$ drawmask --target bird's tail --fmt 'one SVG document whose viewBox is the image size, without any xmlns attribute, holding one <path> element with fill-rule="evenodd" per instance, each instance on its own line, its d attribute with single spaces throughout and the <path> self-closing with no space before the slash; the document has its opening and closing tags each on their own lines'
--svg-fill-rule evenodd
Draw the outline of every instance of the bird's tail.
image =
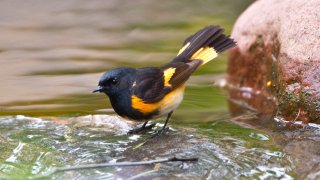
<svg viewBox="0 0 320 180">
<path fill-rule="evenodd" d="M 183 44 L 183 47 L 179 51 L 177 57 L 172 62 L 189 62 L 196 59 L 199 60 L 203 60 L 202 64 L 206 63 L 217 57 L 219 53 L 221 53 L 226 50 L 235 46 L 236 42 L 228 36 L 224 35 L 223 31 L 220 27 L 211 25 L 204 28 L 187 38 Z"/>
</svg>

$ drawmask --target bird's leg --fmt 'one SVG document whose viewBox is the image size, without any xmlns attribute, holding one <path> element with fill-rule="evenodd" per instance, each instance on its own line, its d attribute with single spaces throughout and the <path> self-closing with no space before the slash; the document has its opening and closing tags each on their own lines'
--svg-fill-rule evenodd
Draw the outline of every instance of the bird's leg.
<svg viewBox="0 0 320 180">
<path fill-rule="evenodd" d="M 145 131 L 145 130 L 153 128 L 156 124 L 157 123 L 153 123 L 147 126 L 148 121 L 146 121 L 142 126 L 131 130 L 129 130 L 128 134 L 132 134 L 142 132 L 140 131 Z"/>
<path fill-rule="evenodd" d="M 165 130 L 168 123 L 170 119 L 173 112 L 172 110 L 167 116 L 167 118 L 163 127 L 161 131 L 164 131 Z"/>
<path fill-rule="evenodd" d="M 152 138 L 157 136 L 163 133 L 168 129 L 170 129 L 166 127 L 170 119 L 173 112 L 172 110 L 167 116 L 165 123 L 161 130 L 159 130 L 156 134 L 152 135 Z"/>
</svg>

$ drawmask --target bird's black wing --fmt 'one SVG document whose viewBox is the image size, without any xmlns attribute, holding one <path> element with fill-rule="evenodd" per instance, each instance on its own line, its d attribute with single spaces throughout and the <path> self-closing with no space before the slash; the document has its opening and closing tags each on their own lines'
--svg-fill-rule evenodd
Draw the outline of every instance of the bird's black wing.
<svg viewBox="0 0 320 180">
<path fill-rule="evenodd" d="M 193 62 L 187 63 L 180 62 L 176 63 L 170 63 L 161 68 L 141 68 L 137 70 L 136 79 L 132 86 L 132 95 L 134 95 L 141 99 L 145 103 L 153 103 L 158 101 L 162 99 L 165 95 L 174 90 L 182 85 L 188 80 L 191 75 L 201 63 L 201 61 L 194 60 Z"/>
<path fill-rule="evenodd" d="M 164 86 L 164 73 L 161 68 L 156 68 L 146 67 L 148 68 L 143 68 L 137 69 L 136 79 L 135 80 L 132 87 L 132 94 L 143 100 L 143 102 L 147 103 L 151 103 L 156 102 L 162 99 L 171 89 L 171 87 L 168 87 Z"/>
<path fill-rule="evenodd" d="M 132 86 L 132 100 L 137 106 L 141 106 L 141 109 L 145 108 L 143 103 L 152 103 L 157 102 L 162 99 L 165 95 L 181 86 L 188 80 L 191 75 L 199 66 L 208 62 L 218 56 L 218 54 L 236 45 L 234 40 L 223 34 L 223 30 L 219 27 L 210 25 L 200 30 L 186 39 L 177 56 L 169 63 L 161 68 L 142 68 L 137 70 L 136 79 Z"/>
<path fill-rule="evenodd" d="M 194 71 L 202 64 L 201 60 L 194 60 L 188 63 L 181 62 L 171 63 L 168 64 L 163 67 L 164 74 L 166 74 L 167 71 L 174 71 L 174 72 L 168 81 L 168 83 L 172 89 L 175 89 L 179 87 L 185 83 L 189 78 Z M 166 79 L 165 80 L 166 82 Z"/>
</svg>

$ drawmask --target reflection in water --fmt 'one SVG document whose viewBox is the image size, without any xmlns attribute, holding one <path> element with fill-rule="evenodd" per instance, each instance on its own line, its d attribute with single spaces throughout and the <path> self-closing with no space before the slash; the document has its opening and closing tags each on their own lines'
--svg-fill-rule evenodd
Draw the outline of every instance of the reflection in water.
<svg viewBox="0 0 320 180">
<path fill-rule="evenodd" d="M 25 143 L 23 143 L 19 142 L 18 146 L 14 149 L 11 156 L 7 159 L 6 158 L 6 162 L 10 162 L 15 163 L 17 159 L 21 152 L 21 151 L 25 145 Z"/>
</svg>

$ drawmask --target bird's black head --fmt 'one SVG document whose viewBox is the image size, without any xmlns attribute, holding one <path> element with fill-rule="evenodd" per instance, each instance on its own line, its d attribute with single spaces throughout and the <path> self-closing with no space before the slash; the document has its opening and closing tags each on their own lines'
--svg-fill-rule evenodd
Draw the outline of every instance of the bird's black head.
<svg viewBox="0 0 320 180">
<path fill-rule="evenodd" d="M 92 92 L 98 92 L 107 94 L 108 96 L 112 96 L 121 93 L 125 90 L 128 90 L 132 83 L 135 76 L 135 69 L 131 68 L 117 68 L 104 73 L 100 79 L 98 87 Z"/>
</svg>

